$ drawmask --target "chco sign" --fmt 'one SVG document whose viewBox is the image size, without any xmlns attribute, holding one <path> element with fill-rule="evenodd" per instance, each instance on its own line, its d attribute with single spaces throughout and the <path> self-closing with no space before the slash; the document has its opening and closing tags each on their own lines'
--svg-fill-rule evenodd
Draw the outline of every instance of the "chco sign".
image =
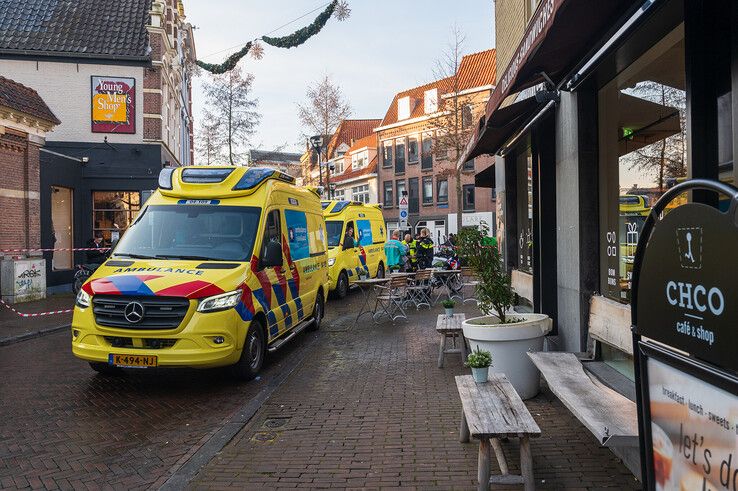
<svg viewBox="0 0 738 491">
<path fill-rule="evenodd" d="M 135 78 L 93 76 L 91 80 L 91 106 L 92 132 L 103 133 L 114 133 L 135 134 Z"/>
<path fill-rule="evenodd" d="M 738 359 L 735 352 L 738 344 L 738 232 L 735 215 L 738 208 L 738 190 L 723 183 L 697 179 L 679 184 L 667 192 L 654 206 L 643 227 L 633 270 L 633 338 L 638 398 L 640 447 L 644 489 L 723 490 L 738 491 Z M 667 211 L 669 205 L 683 193 L 694 189 L 706 189 L 731 198 L 727 214 L 705 204 L 687 203 Z"/>
</svg>

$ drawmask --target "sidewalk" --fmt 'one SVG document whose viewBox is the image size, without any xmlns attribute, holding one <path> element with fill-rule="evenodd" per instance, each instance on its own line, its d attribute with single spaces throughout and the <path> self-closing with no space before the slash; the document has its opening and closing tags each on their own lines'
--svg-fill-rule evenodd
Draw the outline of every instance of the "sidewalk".
<svg viewBox="0 0 738 491">
<path fill-rule="evenodd" d="M 32 337 L 70 325 L 72 317 L 71 313 L 34 317 L 22 317 L 0 303 L 0 346 L 30 337 Z M 35 313 L 71 309 L 74 305 L 74 297 L 73 293 L 52 295 L 43 300 L 15 304 L 10 306 L 23 313 Z"/>
<path fill-rule="evenodd" d="M 453 377 L 467 371 L 456 357 L 448 356 L 444 370 L 436 368 L 438 339 L 435 329 L 436 316 L 442 310 L 438 307 L 432 311 L 409 312 L 410 322 L 375 325 L 366 317 L 346 331 L 323 329 L 313 353 L 268 400 L 252 420 L 198 475 L 190 485 L 194 489 L 223 489 L 234 486 L 243 489 L 337 488 L 476 489 L 477 443 L 461 444 L 458 440 L 458 427 L 461 408 Z M 542 438 L 532 440 L 536 487 L 540 489 L 639 489 L 639 484 L 620 461 L 608 450 L 599 446 L 594 438 L 545 387 L 541 394 L 526 404 L 542 430 Z M 503 443 L 512 472 L 518 471 L 518 446 L 512 441 Z M 464 309 L 468 318 L 475 313 L 469 306 Z M 493 473 L 499 471 L 493 463 Z"/>
</svg>

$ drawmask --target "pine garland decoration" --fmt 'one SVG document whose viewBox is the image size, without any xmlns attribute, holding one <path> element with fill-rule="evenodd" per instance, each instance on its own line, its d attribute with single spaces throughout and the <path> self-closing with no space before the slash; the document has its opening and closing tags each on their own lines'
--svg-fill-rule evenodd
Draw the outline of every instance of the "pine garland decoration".
<svg viewBox="0 0 738 491">
<path fill-rule="evenodd" d="M 320 32 L 332 15 L 338 3 L 338 0 L 333 0 L 322 13 L 318 15 L 314 21 L 309 25 L 296 31 L 288 36 L 278 37 L 273 37 L 263 36 L 261 39 L 266 43 L 272 46 L 283 48 L 290 48 L 298 46 L 304 43 L 311 37 Z"/>
<path fill-rule="evenodd" d="M 331 16 L 335 15 L 339 21 L 346 19 L 350 13 L 350 8 L 345 0 L 333 0 L 320 15 L 319 14 L 311 24 L 296 31 L 288 36 L 278 37 L 263 36 L 259 39 L 272 46 L 283 48 L 290 48 L 298 46 L 305 42 L 311 37 L 319 33 L 329 20 Z M 256 59 L 260 59 L 263 55 L 263 49 L 257 40 L 247 42 L 239 51 L 231 55 L 222 64 L 216 64 L 206 63 L 199 60 L 196 62 L 199 67 L 213 74 L 222 74 L 233 69 L 243 57 L 247 55 L 253 47 L 252 56 Z"/>
</svg>

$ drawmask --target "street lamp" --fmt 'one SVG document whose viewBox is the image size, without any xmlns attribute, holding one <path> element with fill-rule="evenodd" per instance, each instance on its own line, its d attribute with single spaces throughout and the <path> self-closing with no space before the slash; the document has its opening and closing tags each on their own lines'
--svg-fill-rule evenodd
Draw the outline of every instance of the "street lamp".
<svg viewBox="0 0 738 491">
<path fill-rule="evenodd" d="M 321 159 L 321 152 L 323 143 L 323 139 L 321 135 L 317 135 L 309 138 L 310 143 L 313 149 L 313 150 L 317 152 L 318 159 L 319 177 L 319 184 L 322 188 L 323 184 L 322 168 Z"/>
</svg>

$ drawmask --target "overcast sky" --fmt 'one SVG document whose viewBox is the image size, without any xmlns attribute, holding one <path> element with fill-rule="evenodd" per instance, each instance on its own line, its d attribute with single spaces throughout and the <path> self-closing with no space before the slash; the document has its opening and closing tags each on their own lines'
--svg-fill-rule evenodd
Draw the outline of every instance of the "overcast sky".
<svg viewBox="0 0 738 491">
<path fill-rule="evenodd" d="M 353 109 L 352 118 L 382 118 L 395 93 L 433 80 L 433 65 L 449 42 L 451 28 L 455 23 L 465 35 L 464 53 L 477 52 L 494 47 L 493 0 L 348 0 L 352 16 L 341 23 L 333 17 L 321 32 L 299 47 L 284 49 L 264 45 L 265 55 L 262 60 L 242 59 L 240 66 L 255 76 L 254 95 L 259 101 L 259 111 L 264 116 L 250 147 L 272 149 L 286 144 L 285 150 L 300 151 L 301 129 L 296 116 L 296 103 L 304 101 L 306 87 L 328 73 L 341 87 Z M 198 60 L 218 63 L 240 48 L 239 44 L 262 35 L 316 8 L 327 5 L 327 1 L 307 0 L 187 0 L 185 4 L 187 20 L 195 26 L 195 40 Z M 312 22 L 319 10 L 272 34 L 272 36 L 286 35 Z M 204 102 L 200 78 L 194 82 L 193 91 L 195 117 L 199 118 Z"/>
</svg>

